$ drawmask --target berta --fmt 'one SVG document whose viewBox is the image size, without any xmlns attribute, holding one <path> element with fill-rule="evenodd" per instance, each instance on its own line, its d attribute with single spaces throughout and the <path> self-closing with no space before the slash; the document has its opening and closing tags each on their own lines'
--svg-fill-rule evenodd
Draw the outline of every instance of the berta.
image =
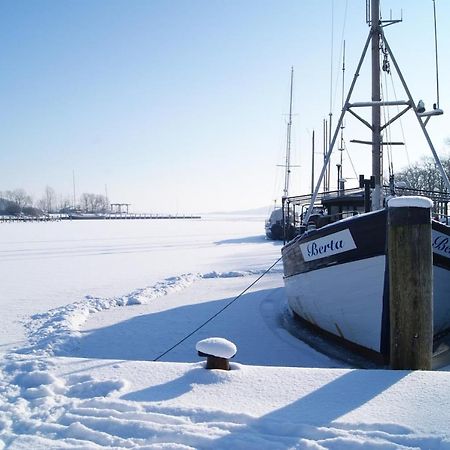
<svg viewBox="0 0 450 450">
<path fill-rule="evenodd" d="M 343 240 L 337 240 L 331 239 L 329 242 L 321 245 L 314 242 L 310 243 L 307 247 L 308 256 L 310 257 L 320 255 L 326 256 L 327 253 L 333 253 L 337 250 L 342 250 L 344 246 Z"/>
<path fill-rule="evenodd" d="M 450 254 L 450 250 L 449 241 L 448 237 L 441 235 L 434 238 L 433 243 L 432 245 L 433 249 L 440 251 L 447 254 Z"/>
<path fill-rule="evenodd" d="M 305 261 L 311 261 L 317 259 L 324 258 L 336 254 L 346 252 L 357 248 L 349 229 L 344 229 L 344 230 L 312 240 L 309 242 L 300 243 L 300 250 Z"/>
</svg>

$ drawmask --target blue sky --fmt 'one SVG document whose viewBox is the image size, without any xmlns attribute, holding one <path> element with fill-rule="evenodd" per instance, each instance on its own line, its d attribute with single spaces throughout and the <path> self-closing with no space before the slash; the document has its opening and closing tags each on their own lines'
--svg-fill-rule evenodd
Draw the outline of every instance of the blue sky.
<svg viewBox="0 0 450 450">
<path fill-rule="evenodd" d="M 293 171 L 293 193 L 306 193 L 310 184 L 310 150 L 311 130 L 316 129 L 316 146 L 321 152 L 322 120 L 330 112 L 331 20 L 333 9 L 333 113 L 337 118 L 340 102 L 340 55 L 343 35 L 346 41 L 346 79 L 348 85 L 368 31 L 365 21 L 365 0 L 276 1 L 198 0 L 182 1 L 102 0 L 0 1 L 0 163 L 3 168 L 0 191 L 22 187 L 39 200 L 47 184 L 63 196 L 72 198 L 72 176 L 75 172 L 77 194 L 84 192 L 104 193 L 106 184 L 110 201 L 131 203 L 134 211 L 195 212 L 244 209 L 269 205 L 282 194 L 282 169 L 275 167 L 283 162 L 288 104 L 290 66 L 295 68 L 293 148 L 293 163 L 302 165 Z M 403 9 L 404 23 L 385 29 L 415 98 L 423 97 L 429 105 L 435 101 L 432 0 L 382 1 L 386 17 L 392 7 L 394 17 Z M 436 0 L 439 24 L 441 106 L 445 111 L 450 100 L 450 68 L 448 64 L 450 1 Z M 398 169 L 428 152 L 414 132 L 406 153 L 402 148 L 395 157 Z M 448 151 L 443 142 L 450 134 L 448 115 L 429 124 L 438 151 Z M 358 173 L 369 173 L 370 149 L 348 146 Z M 349 122 L 346 129 L 346 139 L 367 137 Z M 354 177 L 349 160 L 343 164 L 348 178 Z M 405 118 L 404 129 L 411 127 Z"/>
</svg>

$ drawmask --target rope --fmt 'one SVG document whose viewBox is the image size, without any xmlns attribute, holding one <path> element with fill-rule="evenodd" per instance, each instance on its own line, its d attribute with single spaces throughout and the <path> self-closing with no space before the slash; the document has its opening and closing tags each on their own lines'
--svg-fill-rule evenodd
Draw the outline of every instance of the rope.
<svg viewBox="0 0 450 450">
<path fill-rule="evenodd" d="M 241 297 L 252 287 L 260 280 L 277 264 L 281 261 L 282 257 L 278 258 L 270 267 L 246 288 L 237 296 L 212 316 L 191 332 L 167 350 L 151 361 L 157 361 L 170 352 L 193 335 L 210 322 Z"/>
</svg>

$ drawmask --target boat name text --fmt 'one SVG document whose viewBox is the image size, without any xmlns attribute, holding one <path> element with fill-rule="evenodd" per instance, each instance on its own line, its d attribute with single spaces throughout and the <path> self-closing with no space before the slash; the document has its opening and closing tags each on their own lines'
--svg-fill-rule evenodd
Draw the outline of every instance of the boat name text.
<svg viewBox="0 0 450 450">
<path fill-rule="evenodd" d="M 305 261 L 310 261 L 322 258 L 341 253 L 355 249 L 356 247 L 355 243 L 349 230 L 347 229 L 342 231 L 317 239 L 307 243 L 300 244 L 300 249 Z"/>
<path fill-rule="evenodd" d="M 450 258 L 450 238 L 446 235 L 437 231 L 433 230 L 432 235 L 432 244 L 433 252 L 445 257 Z"/>
</svg>

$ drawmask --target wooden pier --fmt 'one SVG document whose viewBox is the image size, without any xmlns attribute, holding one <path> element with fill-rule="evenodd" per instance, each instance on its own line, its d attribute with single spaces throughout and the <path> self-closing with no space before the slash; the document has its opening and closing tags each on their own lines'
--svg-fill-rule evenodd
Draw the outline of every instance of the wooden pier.
<svg viewBox="0 0 450 450">
<path fill-rule="evenodd" d="M 175 219 L 201 219 L 201 216 L 197 215 L 182 215 L 148 214 L 144 213 L 140 214 L 136 213 L 128 213 L 124 214 L 116 213 L 111 213 L 113 214 L 94 215 L 87 214 L 83 215 L 76 215 L 70 216 L 65 220 L 138 220 Z"/>
<path fill-rule="evenodd" d="M 144 213 L 140 214 L 136 213 L 108 213 L 106 214 L 86 214 L 66 215 L 68 214 L 33 217 L 29 216 L 12 216 L 0 215 L 0 222 L 46 222 L 74 220 L 154 220 L 191 219 L 201 219 L 201 216 L 197 215 L 180 215 L 152 214 Z"/>
</svg>

